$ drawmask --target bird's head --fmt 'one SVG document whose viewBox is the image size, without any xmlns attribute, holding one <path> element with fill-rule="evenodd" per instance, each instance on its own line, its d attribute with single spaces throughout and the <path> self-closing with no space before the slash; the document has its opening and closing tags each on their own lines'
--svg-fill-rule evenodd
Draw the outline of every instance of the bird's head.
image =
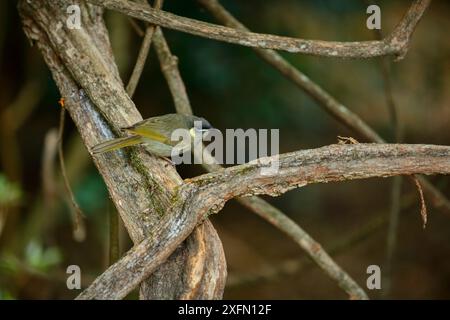
<svg viewBox="0 0 450 320">
<path fill-rule="evenodd" d="M 197 135 L 195 134 L 206 132 L 211 129 L 213 129 L 212 125 L 205 119 L 201 117 L 193 116 L 188 116 L 188 121 L 189 131 L 191 135 L 192 136 Z"/>
</svg>

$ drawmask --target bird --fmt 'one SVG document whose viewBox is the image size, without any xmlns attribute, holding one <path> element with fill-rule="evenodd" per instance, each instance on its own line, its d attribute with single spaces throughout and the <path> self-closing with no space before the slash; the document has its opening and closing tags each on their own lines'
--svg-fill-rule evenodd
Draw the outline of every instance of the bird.
<svg viewBox="0 0 450 320">
<path fill-rule="evenodd" d="M 105 141 L 92 147 L 91 152 L 94 154 L 99 154 L 131 146 L 141 145 L 152 154 L 166 159 L 172 155 L 172 149 L 176 146 L 181 154 L 191 150 L 192 144 L 190 140 L 172 141 L 171 136 L 175 129 L 183 129 L 188 130 L 191 137 L 193 137 L 200 132 L 208 131 L 213 128 L 206 119 L 192 115 L 179 114 L 173 113 L 149 118 L 141 121 L 131 126 L 120 129 L 126 133 L 130 134 L 129 136 L 121 137 Z M 197 128 L 193 123 L 202 124 Z"/>
</svg>

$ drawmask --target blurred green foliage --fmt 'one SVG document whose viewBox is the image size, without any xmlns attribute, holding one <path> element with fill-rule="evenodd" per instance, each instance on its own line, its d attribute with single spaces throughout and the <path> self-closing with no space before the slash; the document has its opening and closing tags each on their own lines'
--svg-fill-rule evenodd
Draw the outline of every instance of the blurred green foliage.
<svg viewBox="0 0 450 320">
<path fill-rule="evenodd" d="M 0 172 L 0 206 L 10 206 L 18 204 L 22 198 L 23 194 L 19 184 L 9 181 L 5 175 Z"/>
</svg>

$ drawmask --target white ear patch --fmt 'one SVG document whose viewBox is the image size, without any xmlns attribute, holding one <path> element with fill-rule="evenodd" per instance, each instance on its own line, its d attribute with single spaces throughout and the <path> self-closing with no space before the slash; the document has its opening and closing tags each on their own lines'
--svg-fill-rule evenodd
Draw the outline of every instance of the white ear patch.
<svg viewBox="0 0 450 320">
<path fill-rule="evenodd" d="M 189 129 L 189 132 L 190 136 L 194 138 L 196 133 L 195 131 L 195 127 L 191 127 L 193 128 Z"/>
</svg>

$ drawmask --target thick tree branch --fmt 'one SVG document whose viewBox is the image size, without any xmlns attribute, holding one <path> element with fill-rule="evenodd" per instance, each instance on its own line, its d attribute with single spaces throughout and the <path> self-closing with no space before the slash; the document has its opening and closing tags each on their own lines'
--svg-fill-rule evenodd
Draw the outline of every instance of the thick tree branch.
<svg viewBox="0 0 450 320">
<path fill-rule="evenodd" d="M 268 162 L 264 161 L 264 166 L 259 159 L 247 164 L 233 167 L 187 180 L 179 189 L 177 195 L 173 198 L 171 210 L 160 221 L 161 226 L 152 237 L 147 238 L 128 252 L 125 256 L 96 279 L 93 284 L 79 295 L 78 299 L 115 299 L 122 298 L 158 267 L 192 231 L 198 223 L 202 221 L 210 214 L 218 212 L 228 200 L 235 197 L 265 194 L 275 196 L 292 189 L 310 184 L 376 177 L 386 177 L 396 175 L 427 174 L 450 174 L 450 146 L 412 145 L 357 144 L 355 145 L 333 145 L 316 149 L 299 151 L 268 158 Z M 270 176 L 261 174 L 261 168 L 273 161 L 279 161 L 279 170 L 276 175 Z"/>
<path fill-rule="evenodd" d="M 133 17 L 153 24 L 203 37 L 250 47 L 280 50 L 296 53 L 301 53 L 320 56 L 351 58 L 365 58 L 388 55 L 396 55 L 400 58 L 406 54 L 412 32 L 432 0 L 415 0 L 406 14 L 391 35 L 381 41 L 338 42 L 332 41 L 309 40 L 243 31 L 217 25 L 179 16 L 163 11 L 152 9 L 145 5 L 123 0 L 87 0 L 90 2 L 106 8 L 118 11 Z"/>
<path fill-rule="evenodd" d="M 398 144 L 366 144 L 344 145 L 339 144 L 316 149 L 299 151 L 280 155 L 278 160 L 276 155 L 265 159 L 261 164 L 263 158 L 255 160 L 247 164 L 228 168 L 221 171 L 202 175 L 192 179 L 185 180 L 185 184 L 194 184 L 200 189 L 214 188 L 214 192 L 226 191 L 226 195 L 221 195 L 226 199 L 238 196 L 245 196 L 259 194 L 267 194 L 276 196 L 291 189 L 313 183 L 318 183 L 401 175 L 424 174 L 450 174 L 450 147 L 446 146 Z M 277 173 L 269 176 L 261 173 L 261 168 L 265 168 L 274 162 L 279 162 L 279 169 Z"/>
</svg>

